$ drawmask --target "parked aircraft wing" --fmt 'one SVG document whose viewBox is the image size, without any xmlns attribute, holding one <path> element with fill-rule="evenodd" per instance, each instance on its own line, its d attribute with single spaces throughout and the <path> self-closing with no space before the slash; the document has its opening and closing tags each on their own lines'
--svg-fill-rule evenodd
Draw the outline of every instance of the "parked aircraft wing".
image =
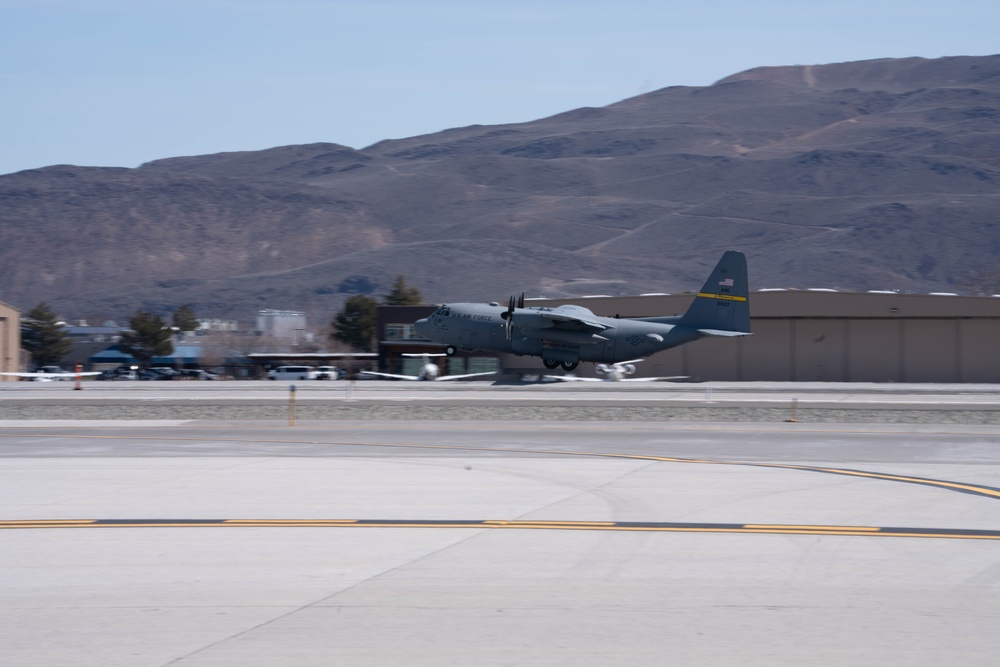
<svg viewBox="0 0 1000 667">
<path fill-rule="evenodd" d="M 413 375 L 390 374 L 372 371 L 360 371 L 358 375 L 381 377 L 392 379 L 416 381 L 425 380 L 421 376 Z M 474 377 L 478 377 L 492 375 L 496 375 L 496 372 L 483 372 L 479 373 L 455 375 L 447 375 L 434 377 L 432 381 L 442 381 L 466 379 Z"/>
<path fill-rule="evenodd" d="M 80 376 L 92 376 L 101 375 L 102 373 L 98 371 L 92 372 L 83 372 L 77 373 L 73 372 L 55 373 L 33 372 L 2 372 L 0 375 L 5 376 L 29 378 L 58 379 L 71 379 Z"/>
<path fill-rule="evenodd" d="M 362 370 L 358 374 L 362 376 L 366 376 L 383 377 L 392 379 L 411 380 L 421 380 L 420 376 L 410 375 L 393 374 Z"/>
<path fill-rule="evenodd" d="M 685 380 L 691 376 L 663 376 L 632 378 L 623 378 L 616 380 L 612 380 L 608 378 L 600 378 L 580 377 L 573 375 L 543 375 L 542 378 L 555 381 L 576 382 L 651 382 L 668 381 Z"/>
<path fill-rule="evenodd" d="M 490 371 L 492 372 L 483 372 L 468 374 L 438 376 L 435 380 L 439 381 L 458 380 L 485 376 L 496 375 L 496 372 Z"/>
<path fill-rule="evenodd" d="M 541 375 L 542 379 L 555 381 L 570 382 L 604 382 L 605 380 L 601 378 L 579 377 L 575 375 Z"/>
</svg>

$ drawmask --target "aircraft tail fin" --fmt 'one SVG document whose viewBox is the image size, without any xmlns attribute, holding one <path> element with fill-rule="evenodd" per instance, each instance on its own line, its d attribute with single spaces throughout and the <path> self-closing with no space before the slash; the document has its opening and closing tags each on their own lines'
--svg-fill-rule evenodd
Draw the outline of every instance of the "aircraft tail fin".
<svg viewBox="0 0 1000 667">
<path fill-rule="evenodd" d="M 679 324 L 696 329 L 703 335 L 722 335 L 727 336 L 750 335 L 750 323 L 748 275 L 745 255 L 739 251 L 726 251 L 688 309 L 680 319 Z"/>
</svg>

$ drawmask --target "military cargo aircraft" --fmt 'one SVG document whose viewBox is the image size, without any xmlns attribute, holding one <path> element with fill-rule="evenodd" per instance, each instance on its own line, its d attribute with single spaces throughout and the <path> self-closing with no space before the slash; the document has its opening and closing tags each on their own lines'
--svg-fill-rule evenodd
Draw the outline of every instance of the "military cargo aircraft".
<svg viewBox="0 0 1000 667">
<path fill-rule="evenodd" d="M 506 308 L 495 302 L 488 304 L 463 303 L 441 305 L 428 317 L 417 321 L 413 326 L 419 335 L 446 346 L 446 354 L 453 354 L 458 350 L 481 350 L 541 357 L 545 368 L 572 371 L 582 362 L 621 364 L 708 336 L 751 336 L 746 260 L 743 253 L 731 250 L 724 253 L 705 284 L 685 313 L 680 316 L 626 318 L 598 316 L 586 308 L 576 305 L 564 305 L 556 307 L 524 307 L 524 294 L 517 298 L 512 295 Z"/>
</svg>

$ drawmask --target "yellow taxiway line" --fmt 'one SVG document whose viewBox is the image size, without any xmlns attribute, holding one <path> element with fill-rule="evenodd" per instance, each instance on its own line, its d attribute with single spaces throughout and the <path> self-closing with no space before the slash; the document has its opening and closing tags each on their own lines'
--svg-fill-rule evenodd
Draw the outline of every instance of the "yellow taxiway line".
<svg viewBox="0 0 1000 667">
<path fill-rule="evenodd" d="M 429 520 L 409 519 L 403 520 L 321 519 L 22 519 L 18 520 L 0 520 L 0 529 L 159 528 L 218 528 L 222 527 L 295 528 L 381 528 L 450 529 L 529 530 L 560 530 L 650 532 L 773 534 L 827 536 L 902 537 L 949 539 L 977 539 L 1000 540 L 1000 530 L 981 530 L 973 529 L 855 526 L 762 524 L 685 523 L 673 522 L 621 522 L 534 520 Z"/>
</svg>

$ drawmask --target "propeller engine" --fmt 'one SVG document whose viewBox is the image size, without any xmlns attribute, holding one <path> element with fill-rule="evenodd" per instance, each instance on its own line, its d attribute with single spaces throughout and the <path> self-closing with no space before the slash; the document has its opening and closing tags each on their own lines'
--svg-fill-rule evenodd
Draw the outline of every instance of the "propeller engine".
<svg viewBox="0 0 1000 667">
<path fill-rule="evenodd" d="M 509 342 L 512 337 L 513 319 L 515 308 L 524 308 L 524 293 L 522 292 L 517 298 L 512 294 L 509 300 L 507 310 L 501 313 L 501 318 L 505 320 L 505 332 L 506 338 Z"/>
</svg>

